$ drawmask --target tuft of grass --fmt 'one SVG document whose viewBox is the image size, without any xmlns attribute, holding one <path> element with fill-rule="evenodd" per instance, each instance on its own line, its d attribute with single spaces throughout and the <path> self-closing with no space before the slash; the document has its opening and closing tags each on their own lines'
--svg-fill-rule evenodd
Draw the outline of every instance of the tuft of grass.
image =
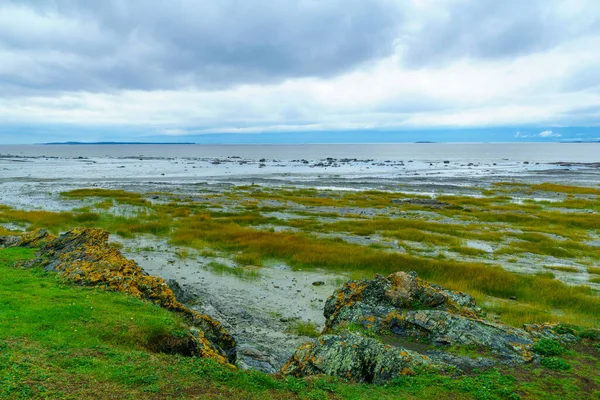
<svg viewBox="0 0 600 400">
<path fill-rule="evenodd" d="M 566 371 L 572 369 L 571 365 L 567 362 L 559 358 L 555 357 L 545 357 L 541 360 L 540 364 L 546 368 L 554 370 L 559 370 Z"/>
<path fill-rule="evenodd" d="M 587 270 L 588 273 L 591 274 L 599 274 L 600 276 L 600 267 L 588 267 Z"/>
<path fill-rule="evenodd" d="M 600 277 L 594 277 L 587 280 L 591 283 L 593 283 L 600 284 Z"/>
<path fill-rule="evenodd" d="M 245 266 L 262 266 L 263 264 L 262 256 L 258 253 L 249 253 L 246 252 L 238 254 L 234 257 L 234 261 L 239 264 Z"/>
<path fill-rule="evenodd" d="M 579 272 L 579 269 L 575 268 L 576 267 L 562 266 L 543 266 L 543 268 L 556 271 L 565 272 L 572 272 L 574 273 Z"/>
<path fill-rule="evenodd" d="M 289 331 L 296 334 L 300 336 L 305 336 L 313 338 L 319 337 L 320 333 L 317 329 L 315 324 L 311 322 L 303 321 L 298 321 L 290 326 Z"/>
<path fill-rule="evenodd" d="M 79 199 L 77 198 L 86 198 L 93 197 L 104 198 L 117 201 L 126 204 L 142 206 L 148 206 L 152 204 L 143 198 L 141 194 L 122 190 L 117 190 L 97 188 L 88 188 L 84 189 L 79 189 L 60 193 L 63 197 Z"/>
<path fill-rule="evenodd" d="M 248 280 L 256 280 L 260 279 L 260 273 L 254 269 L 250 269 L 246 267 L 236 266 L 238 267 L 231 267 L 225 264 L 219 262 L 213 261 L 208 264 L 208 266 L 213 273 L 220 275 L 228 275 L 237 277 L 241 279 Z"/>
<path fill-rule="evenodd" d="M 558 341 L 550 339 L 540 339 L 533 347 L 532 349 L 534 352 L 543 356 L 555 356 L 563 354 L 567 352 L 567 351 Z"/>
</svg>

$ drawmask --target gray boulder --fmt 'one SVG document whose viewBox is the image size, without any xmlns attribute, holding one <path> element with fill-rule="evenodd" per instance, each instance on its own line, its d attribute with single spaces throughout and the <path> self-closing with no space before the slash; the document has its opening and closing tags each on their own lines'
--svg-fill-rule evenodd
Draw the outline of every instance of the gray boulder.
<svg viewBox="0 0 600 400">
<path fill-rule="evenodd" d="M 308 343 L 300 347 L 288 362 L 282 369 L 283 374 L 295 376 L 306 376 L 323 374 L 342 377 L 358 382 L 371 383 L 382 383 L 403 375 L 412 375 L 417 370 L 426 368 L 439 370 L 440 366 L 434 363 L 427 357 L 414 352 L 385 345 L 375 339 L 348 332 L 338 335 L 324 335 L 318 338 L 315 343 Z"/>
</svg>

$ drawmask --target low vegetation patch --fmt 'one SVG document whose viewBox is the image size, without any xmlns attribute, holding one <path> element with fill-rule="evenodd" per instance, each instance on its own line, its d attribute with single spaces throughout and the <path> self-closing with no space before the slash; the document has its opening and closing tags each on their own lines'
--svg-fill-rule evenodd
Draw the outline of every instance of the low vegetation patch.
<svg viewBox="0 0 600 400">
<path fill-rule="evenodd" d="M 558 341 L 550 339 L 541 339 L 534 345 L 533 350 L 535 353 L 545 356 L 555 356 L 563 354 L 567 351 Z"/>
<path fill-rule="evenodd" d="M 314 338 L 318 337 L 320 335 L 320 331 L 319 331 L 314 323 L 305 321 L 298 321 L 290 325 L 289 331 L 296 334 L 300 336 L 305 336 L 309 337 Z"/>
<path fill-rule="evenodd" d="M 573 273 L 580 272 L 578 268 L 566 266 L 544 266 L 545 270 L 546 269 L 563 272 L 571 272 Z"/>
</svg>

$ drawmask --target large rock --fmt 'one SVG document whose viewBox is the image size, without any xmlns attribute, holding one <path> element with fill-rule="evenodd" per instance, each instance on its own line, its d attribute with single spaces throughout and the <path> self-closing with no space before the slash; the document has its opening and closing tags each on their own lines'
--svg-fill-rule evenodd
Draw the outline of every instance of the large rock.
<svg viewBox="0 0 600 400">
<path fill-rule="evenodd" d="M 40 239 L 36 241 L 28 240 L 22 244 L 45 243 L 37 252 L 37 259 L 33 260 L 29 265 L 41 265 L 48 271 L 53 271 L 65 278 L 78 284 L 101 287 L 108 290 L 123 292 L 141 299 L 147 300 L 167 309 L 184 315 L 194 328 L 190 330 L 188 339 L 184 347 L 188 353 L 202 357 L 212 358 L 220 362 L 235 362 L 236 344 L 232 336 L 223 328 L 219 322 L 206 315 L 202 315 L 186 307 L 177 300 L 172 290 L 163 279 L 149 275 L 132 260 L 126 259 L 119 250 L 108 243 L 109 232 L 100 229 L 76 228 L 51 241 L 47 241 L 47 236 L 39 234 L 33 236 Z"/>
<path fill-rule="evenodd" d="M 4 236 L 0 237 L 0 247 L 15 247 L 34 248 L 38 248 L 56 239 L 57 237 L 43 229 L 39 229 L 34 231 L 26 233 L 22 235 L 8 236 Z"/>
<path fill-rule="evenodd" d="M 465 293 L 451 291 L 418 278 L 415 273 L 398 272 L 387 277 L 379 276 L 373 280 L 347 282 L 343 287 L 327 300 L 324 311 L 326 322 L 325 332 L 335 332 L 350 324 L 355 324 L 380 335 L 390 335 L 442 346 L 453 345 L 475 347 L 489 351 L 491 355 L 502 361 L 510 363 L 521 363 L 533 361 L 536 357 L 531 348 L 535 342 L 526 331 L 484 319 L 473 298 Z"/>
<path fill-rule="evenodd" d="M 282 369 L 283 374 L 295 376 L 306 376 L 324 374 L 342 377 L 359 382 L 372 383 L 381 383 L 402 375 L 412 375 L 416 370 L 426 368 L 434 369 L 438 367 L 427 357 L 414 352 L 385 345 L 375 339 L 348 332 L 337 335 L 324 335 L 319 337 L 315 343 L 308 343 L 300 347 Z"/>
<path fill-rule="evenodd" d="M 439 368 L 452 367 L 465 371 L 473 369 L 490 367 L 498 363 L 519 364 L 534 361 L 537 357 L 532 350 L 535 340 L 529 332 L 486 320 L 472 297 L 464 293 L 451 291 L 418 278 L 416 273 L 398 272 L 387 277 L 377 276 L 374 280 L 348 281 L 327 300 L 324 310 L 326 324 L 322 335 L 315 343 L 301 346 L 283 368 L 281 373 L 299 376 L 319 373 L 349 378 L 361 382 L 382 382 L 424 366 Z M 453 351 L 462 348 L 476 352 L 472 358 Z M 417 352 L 410 352 L 407 347 Z"/>
</svg>

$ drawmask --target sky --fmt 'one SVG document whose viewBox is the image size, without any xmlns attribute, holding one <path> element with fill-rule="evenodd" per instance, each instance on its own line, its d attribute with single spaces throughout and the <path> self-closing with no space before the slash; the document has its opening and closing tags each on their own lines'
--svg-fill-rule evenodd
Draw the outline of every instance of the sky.
<svg viewBox="0 0 600 400">
<path fill-rule="evenodd" d="M 384 142 L 423 141 L 559 141 L 600 140 L 600 1 L 588 0 L 120 0 L 0 0 L 0 144 L 75 141 L 149 141 L 223 143 Z"/>
</svg>

